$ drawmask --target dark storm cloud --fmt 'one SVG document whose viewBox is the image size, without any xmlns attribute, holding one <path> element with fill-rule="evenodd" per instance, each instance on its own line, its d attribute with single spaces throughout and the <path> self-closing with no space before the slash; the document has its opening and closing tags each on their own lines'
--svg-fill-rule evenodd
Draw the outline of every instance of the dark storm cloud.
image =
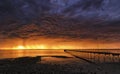
<svg viewBox="0 0 120 74">
<path fill-rule="evenodd" d="M 75 16 L 81 18 L 79 17 L 85 16 L 84 18 L 92 17 L 99 18 L 99 17 L 102 18 L 104 17 L 113 19 L 115 18 L 119 18 L 120 16 L 119 11 L 120 13 L 120 6 L 119 2 L 120 2 L 119 0 L 110 1 L 112 0 L 0 0 L 0 15 L 1 19 L 8 19 L 8 17 L 10 18 L 14 18 L 14 20 L 17 18 L 22 20 L 26 20 L 33 19 L 41 17 L 41 15 L 46 15 L 55 14 L 53 13 L 57 14 L 61 14 L 65 16 L 72 17 L 70 16 Z M 113 12 L 114 11 L 116 12 Z"/>
<path fill-rule="evenodd" d="M 59 18 L 55 16 L 56 17 L 50 16 L 52 17 L 48 16 L 50 17 L 44 17 L 44 20 L 43 18 L 33 23 L 26 24 L 18 27 L 15 27 L 15 26 L 11 28 L 5 30 L 1 33 L 6 37 L 11 38 L 25 38 L 40 37 L 42 36 L 50 38 L 64 38 L 73 40 L 74 39 L 83 40 L 90 39 L 95 40 L 99 40 L 108 41 L 106 42 L 113 41 L 111 42 L 117 41 L 117 43 L 120 39 L 119 36 L 120 38 L 120 24 L 119 26 L 120 22 L 118 21 L 104 21 L 104 22 L 100 20 L 88 21 L 83 21 L 79 20 L 77 21 L 73 19 L 63 18 Z M 41 21 L 40 23 L 38 22 Z"/>
<path fill-rule="evenodd" d="M 5 17 L 7 17 L 5 19 L 9 17 L 9 18 L 13 17 L 11 18 L 16 18 L 20 19 L 25 20 L 38 17 L 40 16 L 49 10 L 50 6 L 49 7 L 50 3 L 49 5 L 50 1 L 48 0 L 41 0 L 43 1 L 37 0 L 0 0 L 0 14 L 1 12 L 0 16 Z"/>
<path fill-rule="evenodd" d="M 79 0 L 78 2 L 70 6 L 66 9 L 65 8 L 64 12 L 76 11 L 76 8 L 78 11 L 81 7 L 82 10 L 86 10 L 91 8 L 96 9 L 102 9 L 102 7 L 104 3 L 103 1 L 105 0 L 93 0 L 95 1 L 91 0 L 84 0 L 86 1 L 82 0 Z"/>
<path fill-rule="evenodd" d="M 106 41 L 120 41 L 120 22 L 118 18 L 119 18 L 119 6 L 117 2 L 117 4 L 113 6 L 114 2 L 118 0 L 113 1 L 113 3 L 110 3 L 109 0 L 66 0 L 66 5 L 63 4 L 65 4 L 65 0 L 56 0 L 53 4 L 52 2 L 54 1 L 50 0 L 0 0 L 0 37 L 1 39 L 8 38 L 30 38 L 34 36 L 42 36 L 56 38 L 61 38 L 80 39 L 89 39 L 96 40 L 98 39 Z M 73 15 L 79 15 L 77 16 L 71 19 L 71 16 L 75 16 Z M 116 18 L 112 20 L 108 20 L 112 18 Z M 117 11 L 115 12 L 111 11 L 113 10 Z M 89 16 L 92 16 L 92 18 L 89 18 Z M 71 2 L 71 4 L 68 3 Z M 67 14 L 67 18 L 66 16 Z"/>
</svg>

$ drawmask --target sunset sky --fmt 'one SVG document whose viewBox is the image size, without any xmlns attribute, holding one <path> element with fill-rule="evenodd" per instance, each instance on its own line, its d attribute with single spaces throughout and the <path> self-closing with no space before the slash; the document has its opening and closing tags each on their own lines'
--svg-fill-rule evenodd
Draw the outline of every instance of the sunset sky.
<svg viewBox="0 0 120 74">
<path fill-rule="evenodd" d="M 29 49 L 76 49 L 95 48 L 120 48 L 120 3 L 119 5 L 120 0 L 0 0 L 0 49 L 24 48 Z"/>
</svg>

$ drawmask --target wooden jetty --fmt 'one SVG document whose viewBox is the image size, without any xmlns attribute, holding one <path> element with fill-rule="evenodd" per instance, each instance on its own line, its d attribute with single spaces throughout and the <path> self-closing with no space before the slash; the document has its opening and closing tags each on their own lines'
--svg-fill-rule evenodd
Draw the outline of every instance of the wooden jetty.
<svg viewBox="0 0 120 74">
<path fill-rule="evenodd" d="M 79 57 L 87 59 L 87 60 L 90 60 L 98 63 L 100 63 L 100 62 L 119 62 L 120 63 L 120 53 L 109 52 L 109 51 L 101 51 L 101 50 L 64 50 L 66 52 L 70 53 L 73 52 L 76 53 L 77 52 L 77 54 L 79 53 L 79 54 L 81 54 L 81 55 L 78 55 Z M 87 58 L 83 56 L 82 55 L 84 55 L 88 57 Z M 103 60 L 101 61 L 101 59 Z M 101 57 L 102 56 L 102 57 Z M 102 58 L 103 58 L 103 59 Z"/>
</svg>

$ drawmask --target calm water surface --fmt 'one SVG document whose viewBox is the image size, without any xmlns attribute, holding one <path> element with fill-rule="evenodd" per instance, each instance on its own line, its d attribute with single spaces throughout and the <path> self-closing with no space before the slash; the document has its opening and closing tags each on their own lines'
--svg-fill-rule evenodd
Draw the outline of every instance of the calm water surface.
<svg viewBox="0 0 120 74">
<path fill-rule="evenodd" d="M 65 50 L 0 50 L 0 59 L 7 58 L 11 58 L 22 57 L 29 56 L 33 57 L 36 56 L 70 56 L 63 51 Z"/>
<path fill-rule="evenodd" d="M 117 59 L 115 55 L 115 57 L 111 55 L 107 55 L 101 54 L 103 55 L 99 54 L 101 55 L 97 54 L 91 54 L 79 52 L 73 52 L 67 53 L 63 51 L 65 50 L 59 50 L 61 49 L 57 50 L 0 50 L 0 59 L 9 58 L 25 57 L 28 56 L 32 57 L 39 56 L 49 56 L 47 57 L 52 56 L 61 56 L 74 57 L 73 54 L 74 55 L 81 57 L 85 59 L 87 59 L 93 61 L 93 60 L 96 61 L 105 61 L 110 62 L 114 60 L 120 61 L 120 56 L 117 56 Z M 110 50 L 86 50 L 84 51 L 89 51 L 104 52 L 109 52 L 116 53 L 120 53 L 120 50 L 118 49 L 114 49 Z M 72 53 L 73 55 L 71 55 Z"/>
</svg>

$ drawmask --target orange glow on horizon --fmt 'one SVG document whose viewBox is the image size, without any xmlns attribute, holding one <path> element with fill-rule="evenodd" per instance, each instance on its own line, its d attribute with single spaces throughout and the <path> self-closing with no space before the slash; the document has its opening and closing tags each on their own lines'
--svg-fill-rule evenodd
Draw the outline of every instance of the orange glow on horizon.
<svg viewBox="0 0 120 74">
<path fill-rule="evenodd" d="M 13 49 L 18 50 L 21 49 L 19 50 L 23 49 L 21 50 L 30 49 L 80 49 L 75 46 L 67 45 L 49 45 L 41 44 L 37 44 L 35 45 L 27 45 L 25 46 L 21 45 L 17 45 L 11 48 L 10 47 L 4 48 L 2 49 Z"/>
<path fill-rule="evenodd" d="M 64 39 L 52 39 L 48 38 L 47 40 L 47 38 L 43 38 L 39 39 L 36 38 L 36 40 L 28 39 L 26 41 L 19 39 L 15 39 L 7 40 L 4 42 L 0 43 L 0 50 L 5 50 L 3 49 L 7 50 L 11 50 L 14 49 L 12 50 L 16 49 L 14 50 L 24 49 L 22 50 L 29 49 L 103 49 L 116 48 L 120 48 L 120 44 L 119 42 L 113 43 L 106 43 L 101 41 L 100 40 L 98 44 L 98 41 L 86 40 L 68 40 L 64 41 Z"/>
<path fill-rule="evenodd" d="M 6 49 L 10 50 L 9 49 L 13 50 L 11 49 L 16 50 L 20 50 L 33 49 L 103 49 L 101 48 L 106 49 L 110 49 L 108 47 L 110 46 L 103 47 L 99 45 L 99 47 L 96 46 L 96 48 L 94 45 L 92 46 L 93 45 L 89 46 L 85 45 L 87 46 L 83 45 L 85 46 L 81 45 L 67 44 L 57 44 L 59 45 L 55 44 L 50 44 L 52 45 L 48 44 L 33 44 L 25 45 L 25 46 L 21 44 L 17 44 L 19 45 L 15 45 L 11 47 L 7 46 L 9 47 L 6 47 L 0 48 L 2 50 L 3 49 L 8 50 Z M 117 45 L 114 47 L 113 47 L 114 49 Z"/>
</svg>

